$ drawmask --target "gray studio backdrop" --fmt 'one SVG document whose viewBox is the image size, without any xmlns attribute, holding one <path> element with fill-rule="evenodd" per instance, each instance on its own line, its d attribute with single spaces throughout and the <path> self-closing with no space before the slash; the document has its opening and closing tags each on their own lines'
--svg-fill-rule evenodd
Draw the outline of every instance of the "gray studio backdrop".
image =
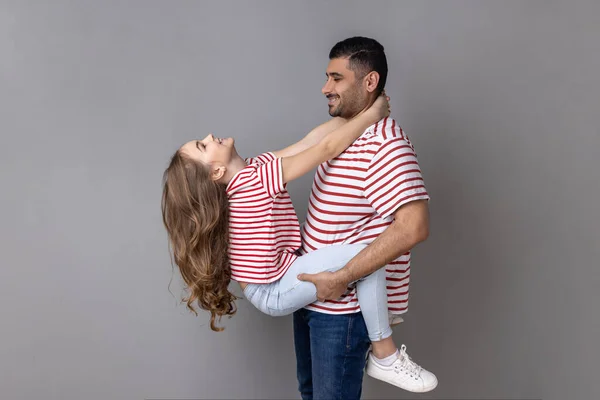
<svg viewBox="0 0 600 400">
<path fill-rule="evenodd" d="M 356 34 L 377 37 L 386 46 L 390 67 L 388 90 L 394 115 L 414 142 L 431 196 L 431 238 L 415 250 L 409 314 L 394 335 L 420 363 L 436 372 L 441 382 L 437 391 L 418 397 L 366 378 L 364 398 L 598 399 L 600 390 L 596 380 L 599 351 L 600 221 L 599 217 L 600 3 L 544 1 L 287 2 L 273 1 L 164 1 L 0 1 L 0 263 L 0 398 L 9 400 L 40 399 L 58 400 L 248 398 L 297 398 L 291 319 L 264 317 L 241 300 L 239 314 L 225 323 L 226 330 L 218 335 L 209 330 L 205 313 L 195 319 L 177 302 L 181 292 L 179 277 L 172 273 L 159 209 L 161 175 L 173 151 L 184 141 L 209 133 L 236 137 L 240 153 L 247 156 L 287 145 L 327 118 L 325 98 L 320 94 L 329 49 L 337 41 Z M 303 220 L 312 177 L 308 176 L 289 186 L 298 212 Z"/>
</svg>

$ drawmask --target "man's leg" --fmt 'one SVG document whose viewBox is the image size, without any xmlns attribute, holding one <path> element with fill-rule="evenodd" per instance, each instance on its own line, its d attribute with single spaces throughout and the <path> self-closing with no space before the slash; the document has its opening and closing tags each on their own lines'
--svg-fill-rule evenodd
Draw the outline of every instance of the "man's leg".
<svg viewBox="0 0 600 400">
<path fill-rule="evenodd" d="M 306 310 L 305 319 L 308 323 L 310 336 L 310 344 L 312 363 L 312 391 L 314 400 L 359 400 L 361 395 L 363 374 L 367 353 L 370 343 L 365 323 L 361 313 L 338 315 L 332 315 Z"/>
<path fill-rule="evenodd" d="M 303 400 L 313 400 L 312 364 L 310 340 L 310 331 L 306 314 L 309 312 L 303 308 L 293 313 L 294 338 L 295 350 L 297 365 L 297 377 L 301 396 Z"/>
</svg>

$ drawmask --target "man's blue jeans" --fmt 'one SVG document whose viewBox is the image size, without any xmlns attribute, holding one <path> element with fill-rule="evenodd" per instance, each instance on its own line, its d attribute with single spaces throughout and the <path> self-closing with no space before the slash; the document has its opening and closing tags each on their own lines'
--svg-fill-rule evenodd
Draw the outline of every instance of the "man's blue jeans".
<svg viewBox="0 0 600 400">
<path fill-rule="evenodd" d="M 297 364 L 297 376 L 302 400 L 357 400 L 361 397 L 363 373 L 370 343 L 365 323 L 361 313 L 333 315 L 303 309 L 294 312 L 294 335 Z"/>
</svg>

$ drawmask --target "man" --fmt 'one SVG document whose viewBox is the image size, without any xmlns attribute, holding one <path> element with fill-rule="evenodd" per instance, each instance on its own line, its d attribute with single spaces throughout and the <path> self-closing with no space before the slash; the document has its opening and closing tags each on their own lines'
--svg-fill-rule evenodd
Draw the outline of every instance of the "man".
<svg viewBox="0 0 600 400">
<path fill-rule="evenodd" d="M 309 252 L 332 244 L 365 243 L 370 244 L 343 268 L 335 273 L 327 272 L 313 275 L 301 274 L 298 278 L 315 283 L 319 300 L 294 314 L 294 332 L 299 388 L 303 399 L 357 399 L 361 396 L 363 371 L 370 343 L 352 283 L 384 266 L 387 270 L 388 311 L 396 316 L 407 311 L 410 264 L 410 249 L 428 237 L 428 197 L 412 145 L 394 119 L 386 118 L 372 126 L 341 155 L 319 167 L 314 178 L 306 222 L 302 230 L 303 252 Z M 329 101 L 329 115 L 350 119 L 370 106 L 383 91 L 387 76 L 387 62 L 383 47 L 372 38 L 354 37 L 338 43 L 332 48 L 326 73 L 327 79 L 322 91 Z M 419 391 L 431 390 L 437 383 L 436 377 L 410 360 L 403 345 L 401 353 L 395 353 L 380 370 L 370 355 L 367 373 L 374 376 L 380 372 L 396 374 L 402 369 L 402 379 L 412 374 L 418 387 L 404 387 L 408 390 Z"/>
</svg>

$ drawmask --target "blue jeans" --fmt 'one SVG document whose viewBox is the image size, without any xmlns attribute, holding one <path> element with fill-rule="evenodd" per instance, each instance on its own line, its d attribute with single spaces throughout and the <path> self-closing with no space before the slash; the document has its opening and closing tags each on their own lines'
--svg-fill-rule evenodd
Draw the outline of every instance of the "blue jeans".
<svg viewBox="0 0 600 400">
<path fill-rule="evenodd" d="M 304 309 L 295 312 L 293 317 L 294 327 L 294 338 L 297 363 L 297 376 L 302 400 L 357 400 L 361 398 L 363 372 L 370 343 L 364 319 L 361 313 L 331 315 Z"/>
<path fill-rule="evenodd" d="M 288 315 L 316 301 L 316 287 L 311 283 L 297 280 L 297 274 L 306 273 L 312 274 L 325 271 L 336 271 L 345 266 L 352 258 L 367 246 L 363 244 L 351 244 L 349 245 L 333 245 L 311 252 L 296 259 L 280 280 L 267 284 L 248 284 L 244 290 L 245 297 L 258 309 L 266 314 L 273 316 L 279 316 Z M 389 325 L 385 268 L 381 269 L 358 281 L 356 285 L 358 302 L 363 313 L 369 336 L 372 341 L 377 341 L 391 336 L 392 331 Z"/>
</svg>

